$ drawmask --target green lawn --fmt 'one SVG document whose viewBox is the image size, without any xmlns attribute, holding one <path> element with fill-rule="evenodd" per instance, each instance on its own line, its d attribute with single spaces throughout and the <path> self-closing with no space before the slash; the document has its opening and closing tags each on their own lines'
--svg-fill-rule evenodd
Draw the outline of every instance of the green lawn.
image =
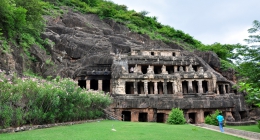
<svg viewBox="0 0 260 140">
<path fill-rule="evenodd" d="M 217 132 L 204 129 L 186 124 L 187 125 L 171 125 L 160 123 L 125 122 L 117 121 L 101 121 L 99 122 L 95 122 L 76 125 L 55 127 L 51 128 L 34 130 L 15 133 L 0 134 L 0 140 L 176 140 L 236 140 L 240 140 L 243 138 L 240 138 L 224 134 L 224 133 Z M 111 131 L 113 124 L 116 131 Z"/>
<path fill-rule="evenodd" d="M 247 126 L 225 126 L 228 128 L 236 129 L 248 131 L 256 132 L 260 133 L 260 130 L 257 125 L 249 125 Z"/>
</svg>

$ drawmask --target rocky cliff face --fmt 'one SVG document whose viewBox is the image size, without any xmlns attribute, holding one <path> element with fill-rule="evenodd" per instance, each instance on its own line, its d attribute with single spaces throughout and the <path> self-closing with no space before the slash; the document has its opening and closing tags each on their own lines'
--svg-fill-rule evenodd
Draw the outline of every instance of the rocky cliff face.
<svg viewBox="0 0 260 140">
<path fill-rule="evenodd" d="M 57 76 L 74 78 L 81 73 L 82 70 L 86 67 L 97 63 L 100 64 L 111 64 L 115 53 L 128 53 L 131 48 L 141 48 L 145 47 L 156 48 L 161 48 L 184 49 L 177 45 L 172 43 L 165 44 L 164 42 L 151 40 L 147 35 L 141 35 L 130 31 L 126 26 L 108 19 L 101 20 L 96 14 L 82 14 L 77 12 L 73 12 L 71 9 L 63 8 L 66 13 L 60 16 L 54 18 L 51 16 L 45 16 L 47 23 L 46 30 L 42 34 L 42 38 L 48 40 L 48 45 L 45 46 L 46 52 L 35 45 L 30 48 L 31 55 L 35 57 L 35 61 L 30 62 L 22 50 L 15 47 L 12 48 L 13 52 L 9 55 L 2 53 L 3 57 L 0 58 L 0 67 L 7 71 L 13 71 L 20 74 L 29 69 L 38 74 L 45 77 L 50 76 Z M 218 71 L 220 68 L 220 63 L 216 54 L 212 52 L 195 52 L 194 54 L 200 57 L 214 69 Z M 227 77 L 231 77 L 227 71 Z"/>
</svg>

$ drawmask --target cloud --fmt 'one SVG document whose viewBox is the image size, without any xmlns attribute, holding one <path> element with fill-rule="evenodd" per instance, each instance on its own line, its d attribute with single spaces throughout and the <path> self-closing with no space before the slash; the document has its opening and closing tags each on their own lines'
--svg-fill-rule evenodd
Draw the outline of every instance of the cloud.
<svg viewBox="0 0 260 140">
<path fill-rule="evenodd" d="M 148 16 L 156 16 L 161 23 L 175 28 L 183 31 L 188 34 L 192 36 L 203 43 L 207 44 L 211 44 L 217 42 L 224 44 L 226 43 L 229 44 L 243 43 L 243 39 L 248 38 L 247 29 L 251 27 L 253 20 L 260 20 L 257 10 L 260 9 L 260 0 L 219 0 L 215 1 L 211 0 L 149 0 L 111 0 L 117 3 L 126 5 L 129 9 L 133 9 L 139 12 L 144 10 L 149 12 Z"/>
</svg>

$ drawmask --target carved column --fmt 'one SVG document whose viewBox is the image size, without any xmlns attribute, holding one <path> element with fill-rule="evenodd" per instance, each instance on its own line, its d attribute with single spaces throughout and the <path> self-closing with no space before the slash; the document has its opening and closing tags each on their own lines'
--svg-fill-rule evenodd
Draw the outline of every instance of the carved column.
<svg viewBox="0 0 260 140">
<path fill-rule="evenodd" d="M 163 94 L 168 94 L 167 91 L 167 82 L 168 81 L 164 80 L 163 85 Z"/>
<path fill-rule="evenodd" d="M 176 81 L 173 81 L 172 84 L 173 90 L 173 94 L 177 93 L 178 92 L 177 85 Z"/>
<path fill-rule="evenodd" d="M 203 93 L 202 82 L 202 80 L 199 80 L 198 83 L 198 93 Z"/>
<path fill-rule="evenodd" d="M 101 91 L 102 91 L 102 80 L 98 80 L 98 90 Z"/>
<path fill-rule="evenodd" d="M 226 94 L 226 91 L 224 83 L 222 86 L 223 92 L 223 94 Z"/>
<path fill-rule="evenodd" d="M 154 94 L 158 94 L 157 82 L 154 82 Z"/>
<path fill-rule="evenodd" d="M 148 82 L 146 81 L 144 81 L 144 94 L 148 94 Z"/>
<path fill-rule="evenodd" d="M 178 72 L 178 66 L 174 66 L 174 72 Z"/>
<path fill-rule="evenodd" d="M 86 80 L 86 89 L 90 89 L 90 80 Z"/>
<path fill-rule="evenodd" d="M 192 93 L 193 92 L 192 81 L 190 79 L 188 82 L 188 93 Z"/>
<path fill-rule="evenodd" d="M 135 81 L 134 84 L 134 94 L 138 94 L 138 90 L 137 81 Z"/>
</svg>

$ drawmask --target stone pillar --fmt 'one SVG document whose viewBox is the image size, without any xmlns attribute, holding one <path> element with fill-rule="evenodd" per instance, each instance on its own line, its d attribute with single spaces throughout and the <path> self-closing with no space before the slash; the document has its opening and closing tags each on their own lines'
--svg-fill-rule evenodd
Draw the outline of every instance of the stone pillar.
<svg viewBox="0 0 260 140">
<path fill-rule="evenodd" d="M 134 84 L 134 94 L 138 94 L 138 92 L 137 81 L 135 81 Z"/>
<path fill-rule="evenodd" d="M 225 86 L 226 85 L 222 84 L 223 93 L 226 94 L 226 91 Z"/>
<path fill-rule="evenodd" d="M 174 80 L 172 84 L 173 90 L 173 94 L 177 93 L 178 91 L 177 86 L 177 82 L 175 81 Z"/>
<path fill-rule="evenodd" d="M 178 66 L 174 66 L 174 72 L 178 72 Z"/>
<path fill-rule="evenodd" d="M 98 80 L 98 90 L 101 91 L 102 91 L 102 80 Z"/>
<path fill-rule="evenodd" d="M 190 79 L 188 82 L 188 93 L 192 93 L 193 92 L 192 81 Z"/>
<path fill-rule="evenodd" d="M 144 81 L 144 94 L 148 94 L 148 82 L 146 81 Z"/>
<path fill-rule="evenodd" d="M 225 88 L 227 86 L 226 91 L 226 93 L 230 93 L 230 88 L 229 87 L 231 86 L 227 85 L 225 85 Z"/>
<path fill-rule="evenodd" d="M 86 80 L 86 89 L 90 89 L 90 80 Z"/>
<path fill-rule="evenodd" d="M 198 93 L 203 93 L 202 82 L 202 80 L 199 80 L 198 83 Z"/>
<path fill-rule="evenodd" d="M 158 94 L 157 82 L 154 82 L 154 94 Z"/>
<path fill-rule="evenodd" d="M 164 80 L 163 85 L 163 94 L 168 94 L 167 91 L 167 82 L 168 81 Z"/>
<path fill-rule="evenodd" d="M 195 122 L 197 124 L 204 123 L 204 112 L 201 108 L 197 113 L 196 119 Z"/>
<path fill-rule="evenodd" d="M 185 70 L 186 68 L 186 70 L 184 71 L 189 72 L 189 66 L 186 66 Z"/>
</svg>

